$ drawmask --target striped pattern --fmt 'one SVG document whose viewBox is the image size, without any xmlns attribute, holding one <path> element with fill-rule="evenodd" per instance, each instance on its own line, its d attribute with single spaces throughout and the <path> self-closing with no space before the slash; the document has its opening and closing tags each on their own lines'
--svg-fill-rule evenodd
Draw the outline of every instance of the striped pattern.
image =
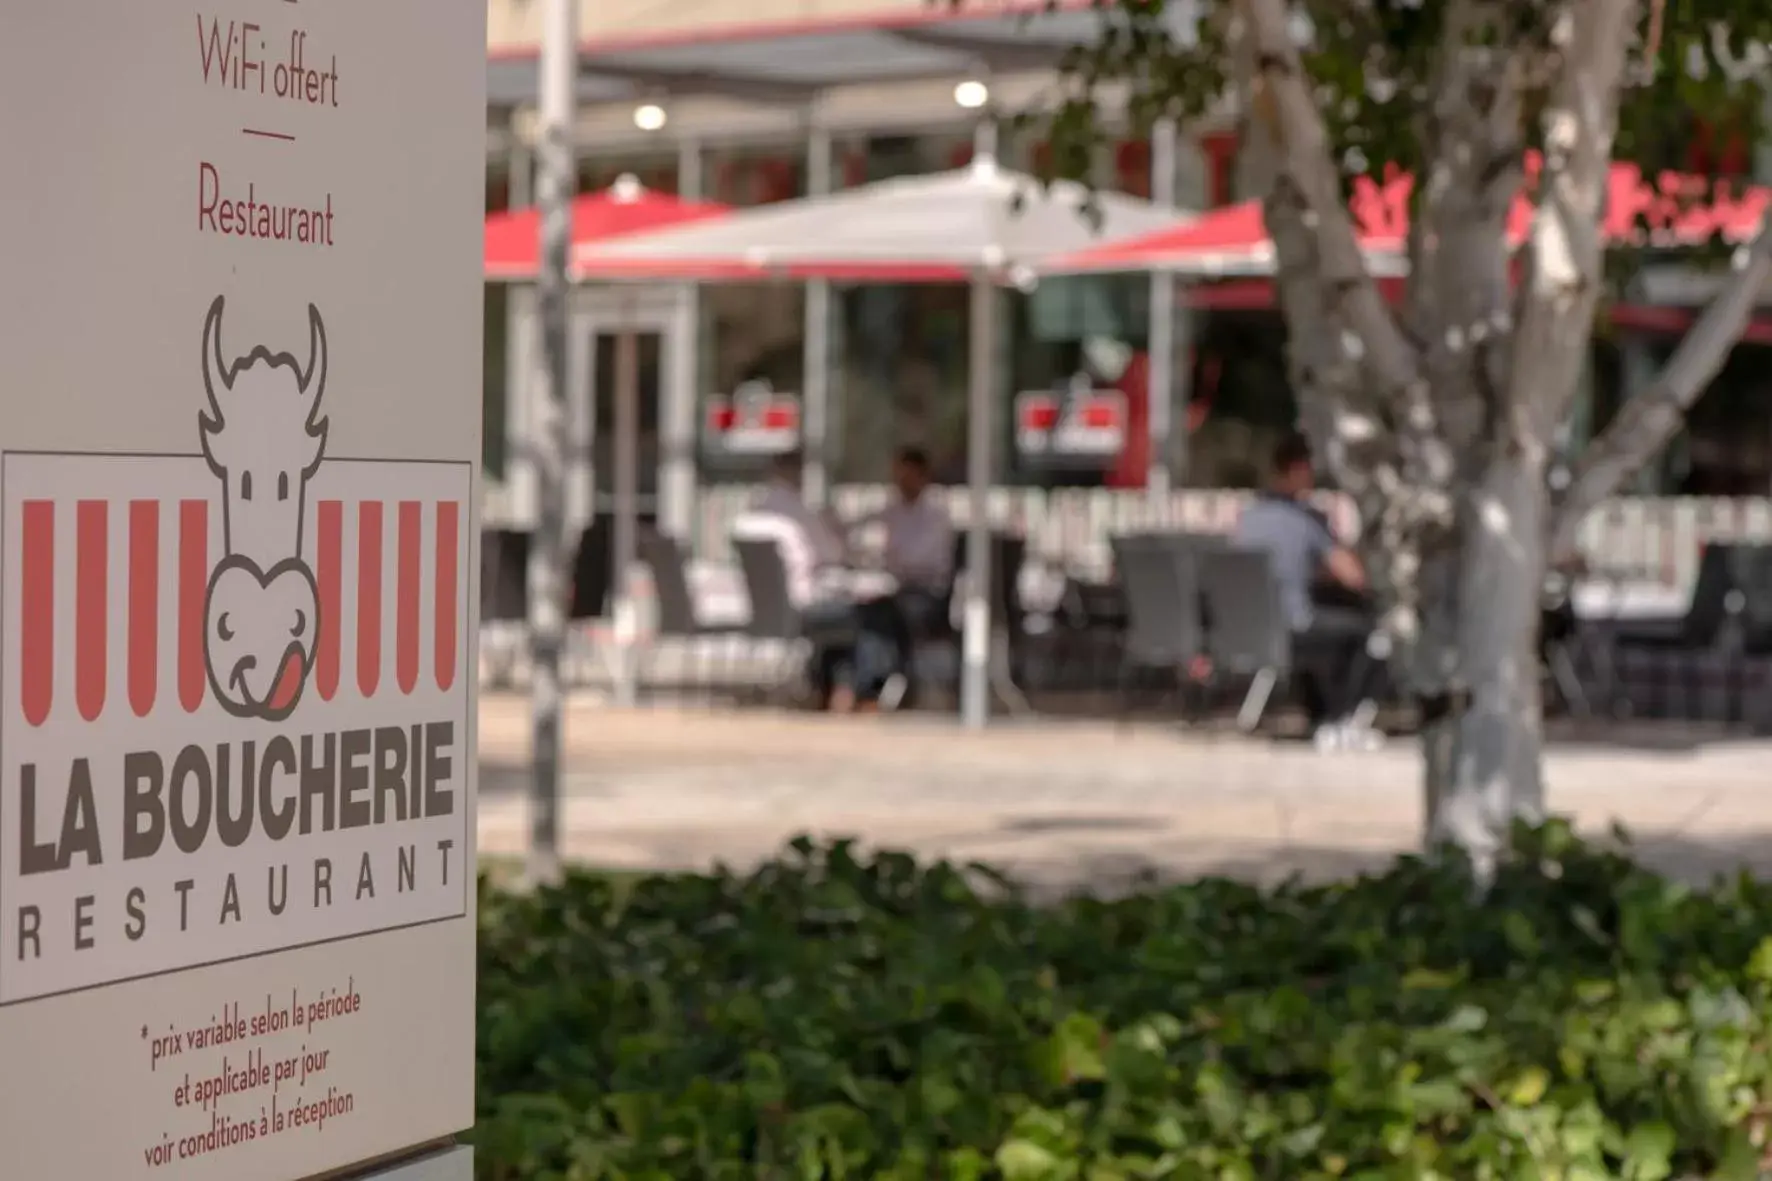
<svg viewBox="0 0 1772 1181">
<path fill-rule="evenodd" d="M 1104 577 L 1109 567 L 1109 536 L 1157 528 L 1229 532 L 1253 494 L 1243 490 L 1203 488 L 1179 490 L 1158 506 L 1144 492 L 1094 489 L 1047 489 L 997 486 L 988 493 L 987 512 L 994 527 L 1020 531 L 1028 538 L 1030 559 L 1075 573 Z M 1710 541 L 1772 543 L 1772 498 L 1632 498 L 1607 501 L 1584 522 L 1580 544 L 1591 568 L 1605 576 L 1685 588 L 1693 582 L 1702 545 Z M 723 485 L 699 490 L 695 556 L 717 562 L 732 562 L 728 540 L 731 522 L 756 493 L 751 486 Z M 833 489 L 833 504 L 846 518 L 889 504 L 892 489 L 884 485 L 844 485 Z M 1326 495 L 1322 500 L 1341 530 L 1356 531 L 1359 519 L 1346 499 Z M 969 515 L 965 489 L 939 490 L 954 521 L 963 526 Z M 496 489 L 489 489 L 488 524 L 512 510 Z"/>
<path fill-rule="evenodd" d="M 6 477 L 7 595 L 6 681 L 23 721 L 34 728 L 67 718 L 91 723 L 118 709 L 143 720 L 171 710 L 194 715 L 212 704 L 204 657 L 205 596 L 210 573 L 223 552 L 222 504 L 214 482 L 196 459 L 163 461 L 184 468 L 175 483 L 194 494 L 160 498 L 40 495 L 14 469 L 42 464 L 46 457 L 7 457 Z M 317 485 L 308 503 L 304 545 L 320 598 L 314 662 L 303 700 L 330 702 L 452 690 L 458 681 L 465 643 L 467 469 L 447 465 L 357 464 L 359 470 Z M 402 489 L 408 483 L 415 495 L 389 499 L 329 494 L 354 490 L 340 485 Z M 100 458 L 67 457 L 69 463 L 99 470 Z M 98 485 L 119 483 L 115 473 Z M 73 476 L 48 481 L 66 486 Z"/>
</svg>

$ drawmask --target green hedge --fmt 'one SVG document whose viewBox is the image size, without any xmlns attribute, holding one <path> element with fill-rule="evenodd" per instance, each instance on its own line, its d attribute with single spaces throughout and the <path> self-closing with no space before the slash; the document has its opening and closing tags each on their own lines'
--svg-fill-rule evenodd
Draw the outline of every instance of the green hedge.
<svg viewBox="0 0 1772 1181">
<path fill-rule="evenodd" d="M 1482 904 L 1458 869 L 1404 858 L 1380 877 L 1267 891 L 1223 879 L 1148 890 L 1113 900 L 1030 901 L 986 871 L 798 843 L 749 876 L 576 877 L 528 896 L 482 887 L 479 1156 L 485 1181 L 729 1181 L 838 1179 L 1047 1181 L 1393 1179 L 1753 1178 L 1772 1122 L 1772 888 L 1747 878 L 1693 891 L 1637 867 L 1624 852 L 1581 845 L 1561 823 L 1525 833 Z"/>
</svg>

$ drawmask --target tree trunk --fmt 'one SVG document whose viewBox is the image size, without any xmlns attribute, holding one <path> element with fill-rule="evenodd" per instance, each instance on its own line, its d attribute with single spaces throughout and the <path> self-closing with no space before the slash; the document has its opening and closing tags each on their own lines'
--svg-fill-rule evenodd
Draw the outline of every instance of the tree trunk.
<svg viewBox="0 0 1772 1181">
<path fill-rule="evenodd" d="M 534 425 L 530 443 L 538 506 L 527 571 L 532 713 L 530 879 L 537 883 L 551 881 L 559 872 L 559 819 L 563 729 L 562 655 L 565 645 L 569 545 L 565 489 L 568 436 L 569 331 L 571 207 L 576 174 L 574 161 L 576 48 L 576 5 L 570 0 L 548 0 L 543 40 L 539 190 L 541 212 L 539 302 L 544 362 L 540 393 L 533 407 Z"/>
<path fill-rule="evenodd" d="M 1543 581 L 1543 543 L 1547 506 L 1543 452 L 1515 451 L 1494 458 L 1462 500 L 1458 578 L 1443 589 L 1455 598 L 1450 610 L 1432 611 L 1428 617 L 1455 631 L 1444 639 L 1456 656 L 1455 694 L 1435 702 L 1423 736 L 1427 842 L 1430 847 L 1450 843 L 1467 852 L 1481 876 L 1489 874 L 1515 817 L 1536 817 L 1543 812 L 1541 689 L 1537 648 Z"/>
</svg>

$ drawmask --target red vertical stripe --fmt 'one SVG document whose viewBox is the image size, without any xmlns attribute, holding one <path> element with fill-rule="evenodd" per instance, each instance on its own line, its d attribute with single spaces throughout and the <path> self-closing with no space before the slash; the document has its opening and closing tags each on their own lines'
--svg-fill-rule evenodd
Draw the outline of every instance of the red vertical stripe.
<svg viewBox="0 0 1772 1181">
<path fill-rule="evenodd" d="M 422 503 L 417 501 L 400 501 L 398 508 L 398 539 L 396 600 L 396 676 L 401 693 L 410 694 L 417 684 L 419 658 Z"/>
<path fill-rule="evenodd" d="M 363 697 L 372 697 L 378 687 L 381 664 L 383 524 L 382 504 L 376 500 L 359 503 L 357 588 L 358 593 L 357 650 L 357 677 L 359 690 Z"/>
<path fill-rule="evenodd" d="M 339 686 L 342 624 L 342 501 L 330 500 L 318 504 L 317 586 L 319 597 L 319 615 L 315 662 L 315 674 L 318 692 L 323 700 L 332 701 Z"/>
<path fill-rule="evenodd" d="M 96 720 L 103 709 L 106 691 L 107 637 L 108 503 L 101 500 L 80 500 L 76 507 L 75 666 L 75 698 L 81 716 L 89 721 Z"/>
<path fill-rule="evenodd" d="M 446 691 L 451 688 L 456 674 L 458 621 L 457 589 L 459 576 L 459 503 L 451 501 L 437 503 L 435 574 L 435 596 L 434 674 L 438 687 Z"/>
<path fill-rule="evenodd" d="M 187 712 L 194 712 L 202 703 L 206 689 L 204 638 L 204 614 L 208 575 L 208 502 L 204 500 L 185 500 L 180 502 L 178 588 L 178 661 L 177 678 L 180 703 Z"/>
<path fill-rule="evenodd" d="M 134 713 L 139 717 L 146 717 L 153 709 L 157 688 L 157 644 L 159 625 L 159 502 L 154 500 L 131 501 L 129 513 L 129 552 L 127 666 L 127 691 Z"/>
<path fill-rule="evenodd" d="M 49 501 L 26 501 L 23 506 L 22 535 L 22 577 L 20 649 L 21 669 L 21 703 L 25 719 L 33 726 L 41 725 L 49 714 L 53 693 L 54 665 L 54 576 L 55 572 L 54 503 Z"/>
</svg>

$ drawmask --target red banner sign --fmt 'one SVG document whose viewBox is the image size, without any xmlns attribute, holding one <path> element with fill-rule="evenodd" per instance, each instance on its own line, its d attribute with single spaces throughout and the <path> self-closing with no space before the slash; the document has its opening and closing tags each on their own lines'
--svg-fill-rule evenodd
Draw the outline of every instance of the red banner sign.
<svg viewBox="0 0 1772 1181">
<path fill-rule="evenodd" d="M 787 453 L 799 445 L 801 432 L 801 407 L 798 395 L 776 392 L 765 383 L 745 383 L 730 396 L 713 395 L 706 402 L 705 443 L 708 450 L 721 454 L 736 456 L 769 456 Z"/>
<path fill-rule="evenodd" d="M 1125 395 L 1118 390 L 1092 390 L 1085 393 L 1065 396 L 1043 391 L 1018 394 L 1015 406 L 1017 448 L 1024 457 L 1036 458 L 1112 460 L 1124 447 L 1127 429 L 1127 409 Z"/>
</svg>

